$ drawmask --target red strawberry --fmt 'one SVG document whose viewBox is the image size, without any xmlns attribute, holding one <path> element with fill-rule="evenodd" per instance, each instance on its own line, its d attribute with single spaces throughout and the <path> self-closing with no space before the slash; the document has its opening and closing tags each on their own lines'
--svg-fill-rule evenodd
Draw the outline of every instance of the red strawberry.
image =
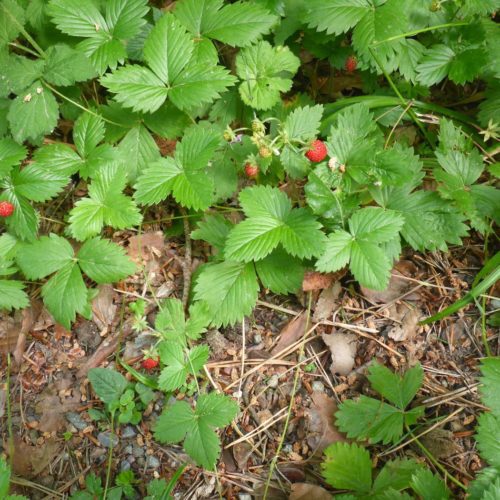
<svg viewBox="0 0 500 500">
<path fill-rule="evenodd" d="M 259 167 L 250 163 L 246 163 L 244 168 L 246 176 L 250 178 L 256 178 L 259 172 Z"/>
<path fill-rule="evenodd" d="M 316 163 L 317 162 L 321 162 L 327 155 L 327 149 L 325 143 L 318 139 L 313 141 L 310 149 L 306 152 L 305 156 L 311 161 Z"/>
<path fill-rule="evenodd" d="M 150 358 L 144 358 L 141 364 L 142 368 L 146 369 L 146 370 L 150 371 L 157 367 L 159 363 L 158 359 Z"/>
<path fill-rule="evenodd" d="M 0 217 L 9 217 L 14 211 L 14 205 L 7 201 L 1 201 L 0 204 Z"/>
<path fill-rule="evenodd" d="M 356 57 L 351 55 L 351 56 L 348 57 L 345 62 L 345 69 L 348 73 L 352 73 L 356 70 L 357 66 L 357 61 Z"/>
</svg>

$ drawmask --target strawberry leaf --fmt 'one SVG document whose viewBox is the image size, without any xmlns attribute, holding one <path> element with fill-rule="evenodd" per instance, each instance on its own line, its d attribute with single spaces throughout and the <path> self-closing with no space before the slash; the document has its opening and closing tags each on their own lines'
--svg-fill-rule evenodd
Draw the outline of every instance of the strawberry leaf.
<svg viewBox="0 0 500 500">
<path fill-rule="evenodd" d="M 13 309 L 22 309 L 29 306 L 29 299 L 24 289 L 24 285 L 22 282 L 14 280 L 8 280 L 0 279 L 0 310 L 5 310 L 10 311 Z"/>
</svg>

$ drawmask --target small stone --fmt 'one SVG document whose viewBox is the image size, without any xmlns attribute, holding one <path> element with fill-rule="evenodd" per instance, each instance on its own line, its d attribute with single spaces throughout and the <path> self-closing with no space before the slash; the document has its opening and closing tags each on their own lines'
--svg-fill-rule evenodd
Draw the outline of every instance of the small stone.
<svg viewBox="0 0 500 500">
<path fill-rule="evenodd" d="M 275 374 L 271 376 L 271 377 L 269 380 L 268 385 L 270 388 L 274 388 L 278 387 L 279 383 L 279 379 L 278 375 Z"/>
<path fill-rule="evenodd" d="M 123 472 L 127 471 L 131 469 L 131 464 L 126 460 L 122 460 L 120 464 L 120 471 Z"/>
<path fill-rule="evenodd" d="M 312 387 L 313 391 L 318 392 L 324 392 L 325 388 L 323 383 L 320 381 L 315 381 L 312 383 Z"/>
<path fill-rule="evenodd" d="M 155 456 L 151 455 L 147 457 L 146 464 L 147 467 L 153 469 L 157 469 L 161 466 L 160 462 Z"/>
<path fill-rule="evenodd" d="M 283 452 L 286 453 L 290 453 L 294 450 L 293 449 L 291 444 L 285 444 L 283 447 Z"/>
<path fill-rule="evenodd" d="M 113 434 L 113 435 L 109 432 L 100 432 L 97 437 L 98 440 L 101 445 L 107 448 L 109 448 L 117 446 L 119 441 L 117 436 Z"/>
<path fill-rule="evenodd" d="M 66 419 L 77 429 L 80 430 L 84 430 L 87 426 L 88 424 L 84 421 L 79 413 L 73 412 L 69 412 L 65 414 Z"/>
<path fill-rule="evenodd" d="M 128 445 L 123 449 L 123 453 L 127 455 L 131 455 L 133 451 L 133 449 L 132 445 Z"/>
<path fill-rule="evenodd" d="M 127 425 L 122 429 L 121 436 L 124 439 L 132 438 L 136 436 L 137 433 L 133 427 L 129 425 Z"/>
<path fill-rule="evenodd" d="M 241 493 L 238 495 L 238 499 L 241 500 L 252 500 L 252 496 L 250 494 L 246 493 Z"/>
<path fill-rule="evenodd" d="M 145 451 L 142 447 L 136 446 L 133 447 L 132 455 L 137 458 L 139 457 L 143 457 L 145 453 Z"/>
<path fill-rule="evenodd" d="M 139 467 L 144 467 L 145 463 L 145 459 L 143 457 L 139 457 L 136 462 Z"/>
<path fill-rule="evenodd" d="M 131 464 L 134 464 L 136 461 L 135 457 L 132 455 L 131 455 L 127 457 L 127 461 Z"/>
<path fill-rule="evenodd" d="M 254 334 L 253 338 L 254 344 L 260 344 L 262 341 L 262 336 L 259 334 Z"/>
</svg>

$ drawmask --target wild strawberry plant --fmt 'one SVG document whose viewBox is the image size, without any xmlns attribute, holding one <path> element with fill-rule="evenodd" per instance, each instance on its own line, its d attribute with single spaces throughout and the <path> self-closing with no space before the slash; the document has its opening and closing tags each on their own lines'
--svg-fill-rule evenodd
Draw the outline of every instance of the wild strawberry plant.
<svg viewBox="0 0 500 500">
<path fill-rule="evenodd" d="M 196 385 L 210 350 L 198 341 L 207 327 L 238 323 L 254 309 L 261 287 L 281 295 L 298 291 L 307 268 L 329 273 L 347 267 L 360 285 L 377 290 L 386 288 L 393 265 L 406 245 L 418 251 L 445 251 L 473 232 L 487 237 L 500 218 L 497 168 L 488 145 L 498 139 L 498 29 L 491 16 L 499 6 L 497 0 L 425 0 L 409 3 L 402 0 L 319 0 L 269 1 L 179 0 L 172 9 L 160 10 L 145 0 L 0 0 L 0 308 L 8 310 L 26 308 L 30 291 L 40 286 L 45 306 L 57 322 L 70 329 L 78 314 L 89 318 L 96 285 L 120 281 L 138 270 L 119 245 L 108 239 L 113 230 L 141 228 L 145 212 L 166 204 L 195 219 L 189 238 L 208 243 L 214 251 L 194 276 L 187 319 L 177 298 L 162 302 L 154 326 L 149 326 L 142 306 L 135 304 L 136 328 L 151 328 L 158 340 L 146 357 L 144 369 L 159 375 L 152 385 L 168 393 Z M 228 423 L 237 411 L 233 402 L 221 395 L 202 393 L 195 407 L 181 400 L 168 408 L 155 429 L 156 438 L 167 443 L 184 441 L 186 449 L 199 464 L 212 469 L 220 449 L 214 429 Z M 336 100 L 322 96 L 310 82 L 303 51 L 354 83 L 363 94 Z M 455 85 L 455 89 L 477 80 L 486 90 L 476 118 L 434 103 L 432 85 Z M 397 423 L 396 430 L 366 437 L 387 442 L 397 438 L 402 424 L 410 424 L 419 414 L 406 409 L 414 386 L 388 378 L 399 391 L 384 407 Z M 414 138 L 397 133 L 399 124 L 416 125 Z M 176 139 L 175 152 L 167 154 L 158 145 Z M 130 408 L 129 392 L 123 399 L 126 414 Z"/>
</svg>

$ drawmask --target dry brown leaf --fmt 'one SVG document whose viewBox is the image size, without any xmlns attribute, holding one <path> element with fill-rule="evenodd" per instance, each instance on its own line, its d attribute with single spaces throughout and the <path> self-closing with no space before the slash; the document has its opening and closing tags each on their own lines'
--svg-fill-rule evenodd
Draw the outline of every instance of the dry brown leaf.
<svg viewBox="0 0 500 500">
<path fill-rule="evenodd" d="M 331 370 L 332 374 L 348 375 L 354 367 L 355 361 L 355 356 L 357 348 L 357 336 L 353 334 L 343 333 L 334 333 L 330 334 L 322 334 L 322 339 L 331 351 L 332 363 Z"/>
<path fill-rule="evenodd" d="M 237 465 L 239 470 L 243 471 L 247 470 L 247 464 L 248 460 L 252 453 L 252 447 L 249 443 L 245 442 L 241 442 L 236 444 L 232 447 L 232 451 L 234 459 Z"/>
<path fill-rule="evenodd" d="M 336 281 L 331 287 L 322 290 L 316 304 L 313 316 L 313 322 L 320 322 L 329 318 L 332 314 L 334 310 L 338 305 L 338 298 L 340 294 L 341 288 L 340 282 Z"/>
<path fill-rule="evenodd" d="M 39 395 L 39 399 L 35 406 L 36 412 L 41 415 L 38 429 L 43 432 L 56 432 L 66 425 L 64 414 L 67 412 L 76 410 L 81 404 L 81 394 L 75 385 L 69 397 L 65 397 L 61 400 L 60 396 L 57 394 L 58 390 L 54 385 L 50 385 Z"/>
<path fill-rule="evenodd" d="M 322 452 L 326 447 L 335 442 L 341 441 L 346 442 L 345 436 L 339 432 L 334 423 L 334 415 L 337 410 L 337 405 L 335 401 L 324 393 L 320 392 L 313 392 L 311 396 L 312 402 L 310 408 L 306 410 L 306 414 L 308 421 L 307 441 L 310 447 L 317 452 Z"/>
<path fill-rule="evenodd" d="M 410 261 L 402 260 L 396 263 L 391 273 L 391 277 L 388 285 L 386 289 L 382 291 L 373 290 L 361 286 L 361 290 L 363 294 L 370 302 L 377 303 L 387 303 L 399 298 L 416 285 L 415 282 L 405 279 L 405 277 L 415 278 L 417 274 L 417 267 Z M 404 297 L 405 300 L 417 300 L 420 298 L 420 294 L 416 291 Z"/>
<path fill-rule="evenodd" d="M 305 334 L 307 326 L 307 316 L 305 311 L 304 311 L 295 317 L 281 330 L 280 334 L 280 338 L 278 342 L 271 352 L 273 355 L 280 352 L 291 345 L 299 339 Z"/>
<path fill-rule="evenodd" d="M 328 491 L 321 487 L 317 485 L 313 485 L 305 483 L 293 483 L 291 486 L 291 493 L 288 500 L 331 500 L 332 496 Z"/>
<path fill-rule="evenodd" d="M 113 289 L 113 286 L 109 284 L 105 284 L 98 287 L 99 293 L 92 303 L 93 320 L 96 325 L 102 330 L 111 325 L 115 316 L 117 308 L 116 304 L 114 304 L 114 298 L 116 294 Z"/>
<path fill-rule="evenodd" d="M 0 353 L 4 353 L 13 352 L 16 346 L 21 329 L 22 323 L 22 313 L 17 310 L 13 317 L 6 313 L 0 314 Z"/>
<path fill-rule="evenodd" d="M 417 333 L 419 328 L 418 323 L 423 315 L 422 311 L 417 307 L 410 306 L 404 303 L 393 304 L 389 309 L 391 319 L 398 321 L 391 327 L 387 333 L 388 337 L 399 342 L 413 338 Z"/>
<path fill-rule="evenodd" d="M 335 275 L 332 273 L 325 274 L 314 271 L 305 273 L 302 285 L 302 291 L 311 291 L 323 289 L 330 287 L 334 280 Z"/>
<path fill-rule="evenodd" d="M 422 436 L 421 440 L 425 447 L 437 458 L 447 458 L 458 453 L 464 452 L 463 450 L 456 441 L 453 432 L 440 428 L 436 428 Z"/>
<path fill-rule="evenodd" d="M 164 248 L 165 244 L 164 235 L 162 231 L 151 232 L 153 231 L 136 235 L 129 238 L 129 245 L 127 249 L 128 255 L 133 259 L 144 259 L 148 260 L 152 258 L 152 256 L 160 256 Z"/>
<path fill-rule="evenodd" d="M 60 445 L 55 439 L 48 439 L 41 444 L 36 446 L 30 446 L 17 437 L 14 443 L 14 451 L 12 463 L 12 469 L 15 474 L 24 478 L 33 478 L 37 476 L 52 462 L 59 451 Z"/>
</svg>

